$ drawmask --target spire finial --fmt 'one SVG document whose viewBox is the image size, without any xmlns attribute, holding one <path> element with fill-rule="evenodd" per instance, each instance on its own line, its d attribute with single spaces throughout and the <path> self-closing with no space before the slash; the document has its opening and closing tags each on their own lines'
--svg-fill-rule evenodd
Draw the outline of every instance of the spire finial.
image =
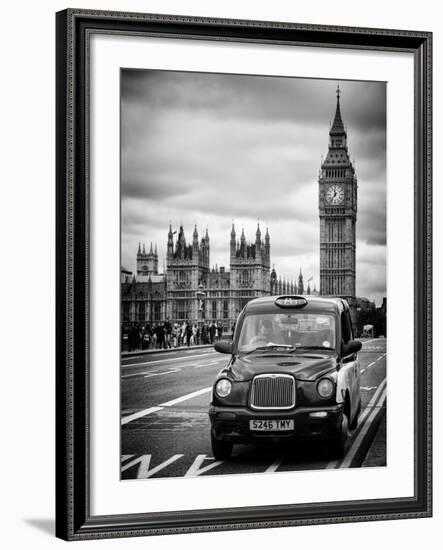
<svg viewBox="0 0 443 550">
<path fill-rule="evenodd" d="M 339 84 L 337 84 L 336 95 L 338 100 L 339 100 L 341 92 L 340 89 Z"/>
</svg>

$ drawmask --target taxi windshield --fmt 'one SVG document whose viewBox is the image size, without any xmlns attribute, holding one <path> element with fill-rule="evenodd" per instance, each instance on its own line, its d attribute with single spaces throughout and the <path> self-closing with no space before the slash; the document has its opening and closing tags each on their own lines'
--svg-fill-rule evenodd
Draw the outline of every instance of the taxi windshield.
<svg viewBox="0 0 443 550">
<path fill-rule="evenodd" d="M 244 318 L 238 343 L 238 353 L 246 353 L 261 349 L 295 350 L 299 348 L 306 349 L 335 349 L 335 319 L 333 315 L 329 314 L 298 312 L 279 313 L 250 314 Z"/>
</svg>

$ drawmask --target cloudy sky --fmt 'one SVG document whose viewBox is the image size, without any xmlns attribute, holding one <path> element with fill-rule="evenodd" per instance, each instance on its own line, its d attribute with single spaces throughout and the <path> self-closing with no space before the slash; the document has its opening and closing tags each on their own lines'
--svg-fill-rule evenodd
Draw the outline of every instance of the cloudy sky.
<svg viewBox="0 0 443 550">
<path fill-rule="evenodd" d="M 121 74 L 122 265 L 134 272 L 138 241 L 158 244 L 160 270 L 165 256 L 169 223 L 176 229 L 183 222 L 187 240 L 191 241 L 195 222 L 201 235 L 208 226 L 211 249 L 211 264 L 229 268 L 229 241 L 233 220 L 239 235 L 243 226 L 248 241 L 254 239 L 258 219 L 263 231 L 268 226 L 271 239 L 271 260 L 279 275 L 295 279 L 301 266 L 306 279 L 310 277 L 319 286 L 319 253 L 318 176 L 322 156 L 327 153 L 329 127 L 335 112 L 337 82 L 341 90 L 341 111 L 348 134 L 348 147 L 358 175 L 357 268 L 357 294 L 380 302 L 386 291 L 386 87 L 382 83 L 125 69 Z"/>
</svg>

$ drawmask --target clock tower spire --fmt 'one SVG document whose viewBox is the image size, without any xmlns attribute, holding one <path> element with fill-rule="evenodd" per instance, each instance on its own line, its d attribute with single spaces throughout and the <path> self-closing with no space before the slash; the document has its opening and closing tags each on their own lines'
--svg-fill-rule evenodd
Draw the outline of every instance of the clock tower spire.
<svg viewBox="0 0 443 550">
<path fill-rule="evenodd" d="M 355 325 L 356 317 L 356 231 L 357 209 L 357 179 L 354 167 L 349 156 L 347 144 L 347 133 L 342 120 L 340 100 L 341 90 L 337 85 L 336 96 L 336 109 L 334 119 L 329 132 L 329 143 L 327 155 L 321 165 L 319 176 L 320 255 L 320 294 L 328 296 L 340 296 L 346 299 L 350 306 L 352 319 Z"/>
</svg>

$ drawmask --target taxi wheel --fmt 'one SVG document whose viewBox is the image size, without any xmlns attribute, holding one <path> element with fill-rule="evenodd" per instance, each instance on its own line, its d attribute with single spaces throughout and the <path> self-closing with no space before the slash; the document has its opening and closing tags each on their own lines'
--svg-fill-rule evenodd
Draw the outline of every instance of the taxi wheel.
<svg viewBox="0 0 443 550">
<path fill-rule="evenodd" d="M 213 455 L 216 460 L 226 460 L 230 458 L 232 452 L 233 444 L 230 442 L 219 440 L 217 440 L 211 432 L 211 443 L 212 451 Z"/>
</svg>

